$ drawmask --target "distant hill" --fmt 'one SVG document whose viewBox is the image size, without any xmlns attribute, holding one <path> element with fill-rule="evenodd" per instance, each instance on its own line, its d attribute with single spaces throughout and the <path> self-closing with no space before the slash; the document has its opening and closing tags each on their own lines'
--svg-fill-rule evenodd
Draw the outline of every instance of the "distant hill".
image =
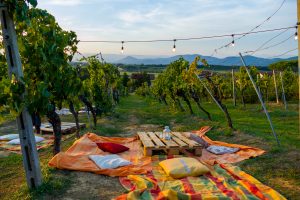
<svg viewBox="0 0 300 200">
<path fill-rule="evenodd" d="M 174 61 L 181 57 L 181 55 L 176 55 L 176 56 L 161 58 L 160 57 L 154 58 L 139 58 L 132 56 L 128 56 L 119 60 L 112 61 L 115 63 L 124 64 L 139 64 L 152 65 L 150 64 L 157 65 L 166 65 L 173 61 Z M 237 65 L 241 65 L 240 57 L 235 56 L 223 58 L 219 58 L 208 56 L 203 56 L 195 54 L 189 55 L 191 54 L 186 54 L 188 55 L 182 55 L 183 58 L 190 62 L 192 62 L 196 56 L 202 56 L 200 57 L 206 59 L 209 64 L 212 65 L 219 65 L 228 66 Z M 296 57 L 292 57 L 284 59 L 280 58 L 272 58 L 274 59 L 263 58 L 252 56 L 245 56 L 244 58 L 247 65 L 263 66 L 267 66 L 272 63 L 283 60 L 293 60 L 298 58 Z"/>
</svg>

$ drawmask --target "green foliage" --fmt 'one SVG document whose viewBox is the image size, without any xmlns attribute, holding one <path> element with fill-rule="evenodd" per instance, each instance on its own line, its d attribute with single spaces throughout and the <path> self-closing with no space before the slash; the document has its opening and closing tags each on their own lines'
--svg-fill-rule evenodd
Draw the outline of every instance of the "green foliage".
<svg viewBox="0 0 300 200">
<path fill-rule="evenodd" d="M 197 64 L 200 58 L 196 57 L 194 62 L 189 66 L 189 62 L 181 58 L 171 63 L 167 66 L 166 70 L 162 73 L 158 75 L 153 84 L 151 91 L 156 98 L 160 101 L 170 105 L 174 108 L 179 108 L 180 110 L 184 110 L 181 104 L 181 99 L 187 104 L 191 114 L 193 113 L 191 105 L 191 99 L 197 102 L 200 107 L 200 93 L 204 91 L 200 83 L 195 74 L 199 74 L 201 72 L 197 68 Z"/>
<path fill-rule="evenodd" d="M 124 87 L 128 87 L 128 83 L 130 79 L 127 73 L 125 72 L 122 77 L 122 83 Z"/>
<path fill-rule="evenodd" d="M 140 87 L 145 83 L 149 86 L 151 85 L 151 75 L 149 73 L 145 72 L 142 72 L 138 73 L 132 73 L 131 75 L 131 79 L 129 85 L 132 91 L 133 91 Z"/>
<path fill-rule="evenodd" d="M 137 88 L 135 92 L 137 95 L 144 96 L 144 97 L 149 96 L 151 95 L 150 88 L 147 83 L 143 83 L 143 85 Z"/>
<path fill-rule="evenodd" d="M 19 22 L 25 21 L 26 23 L 30 23 L 30 21 L 28 18 L 28 14 L 30 8 L 30 4 L 32 7 L 36 7 L 37 5 L 37 0 L 3 0 L 2 2 L 7 6 L 8 10 L 9 13 L 16 16 L 16 20 Z"/>
<path fill-rule="evenodd" d="M 291 70 L 295 72 L 299 71 L 298 70 L 298 60 L 291 60 L 287 61 L 281 61 L 274 63 L 273 63 L 269 65 L 269 69 L 279 71 Z"/>
<path fill-rule="evenodd" d="M 282 74 L 282 76 L 286 98 L 289 100 L 298 100 L 299 94 L 299 77 L 297 74 L 290 70 L 285 70 Z M 280 78 L 281 77 L 277 76 L 278 83 L 276 84 L 280 86 Z M 279 87 L 279 93 L 283 92 L 282 91 L 281 87 Z"/>
<path fill-rule="evenodd" d="M 64 100 L 78 91 L 78 87 L 73 87 L 73 85 L 78 85 L 78 79 L 76 79 L 76 74 L 72 68 L 68 63 L 72 58 L 77 49 L 76 44 L 77 46 L 78 41 L 74 32 L 64 31 L 57 23 L 54 17 L 46 11 L 44 10 L 32 8 L 28 12 L 28 19 L 30 20 L 30 24 L 23 22 L 17 23 L 17 34 L 23 36 L 18 38 L 21 57 L 24 70 L 24 78 L 28 93 L 26 97 L 28 106 L 30 112 L 37 112 L 43 114 L 47 113 L 50 110 L 56 105 L 61 105 Z"/>
<path fill-rule="evenodd" d="M 121 77 L 117 67 L 111 64 L 107 63 L 102 63 L 94 56 L 85 58 L 88 64 L 87 68 L 89 76 L 89 78 L 83 81 L 84 88 L 85 94 L 90 100 L 90 101 L 94 103 L 96 110 L 99 115 L 112 111 L 116 103 L 114 97 L 114 92 L 119 91 L 122 85 L 121 82 Z"/>
</svg>

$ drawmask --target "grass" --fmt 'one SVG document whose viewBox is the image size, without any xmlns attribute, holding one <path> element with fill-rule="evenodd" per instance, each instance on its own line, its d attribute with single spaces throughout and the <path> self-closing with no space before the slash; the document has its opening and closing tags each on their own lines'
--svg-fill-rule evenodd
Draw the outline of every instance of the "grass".
<svg viewBox="0 0 300 200">
<path fill-rule="evenodd" d="M 162 130 L 165 125 L 169 125 L 172 130 L 181 131 L 195 130 L 202 126 L 207 125 L 213 126 L 213 128 L 208 134 L 212 139 L 226 141 L 232 143 L 237 143 L 262 148 L 268 152 L 264 155 L 238 163 L 237 163 L 243 170 L 252 175 L 265 184 L 270 186 L 281 193 L 289 199 L 297 199 L 300 195 L 300 146 L 299 119 L 298 104 L 293 104 L 289 105 L 289 109 L 285 111 L 282 106 L 274 104 L 267 105 L 275 128 L 281 142 L 281 147 L 278 147 L 271 131 L 267 120 L 259 105 L 247 105 L 246 108 L 240 106 L 234 107 L 230 101 L 225 102 L 231 115 L 235 130 L 233 131 L 226 127 L 226 122 L 222 113 L 215 104 L 208 102 L 202 104 L 212 115 L 213 121 L 208 121 L 204 114 L 198 111 L 197 107 L 193 105 L 195 114 L 191 115 L 186 112 L 180 112 L 172 110 L 152 99 L 142 98 L 134 95 L 130 95 L 122 100 L 113 113 L 98 120 L 98 125 L 95 129 L 91 128 L 87 128 L 84 132 L 88 131 L 107 136 L 127 136 L 134 133 L 136 127 L 148 125 L 154 125 L 149 127 L 153 127 L 153 131 L 158 129 Z M 35 191 L 29 191 L 26 186 L 24 174 L 22 166 L 22 159 L 20 155 L 11 154 L 9 157 L 0 158 L 0 183 L 1 187 L 0 194 L 0 199 L 41 199 L 48 198 L 52 199 L 57 197 L 57 195 L 63 196 L 64 192 L 72 185 L 72 172 L 61 170 L 56 170 L 48 167 L 47 164 L 52 155 L 52 149 L 47 149 L 39 152 L 44 181 L 43 185 Z M 73 137 L 68 140 L 63 142 L 63 150 L 67 149 L 76 139 Z M 73 121 L 72 116 L 64 116 L 62 121 Z M 87 116 L 81 115 L 81 122 L 88 123 Z"/>
</svg>

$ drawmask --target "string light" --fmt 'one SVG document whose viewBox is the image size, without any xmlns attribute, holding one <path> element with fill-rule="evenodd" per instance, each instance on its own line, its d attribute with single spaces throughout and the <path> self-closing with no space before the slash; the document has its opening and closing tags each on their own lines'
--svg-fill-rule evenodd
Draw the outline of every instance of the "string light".
<svg viewBox="0 0 300 200">
<path fill-rule="evenodd" d="M 174 41 L 174 43 L 172 51 L 175 52 L 176 51 L 176 47 L 175 42 L 176 44 L 176 39 L 172 40 Z"/>
<path fill-rule="evenodd" d="M 235 46 L 234 35 L 233 33 L 232 35 L 232 39 L 231 46 L 234 47 Z"/>
<path fill-rule="evenodd" d="M 298 40 L 297 25 L 296 28 L 294 39 L 297 40 Z"/>
<path fill-rule="evenodd" d="M 144 40 L 128 40 L 122 42 L 124 43 L 148 43 L 163 42 L 178 41 L 199 40 L 210 39 L 228 37 L 232 37 L 232 34 L 225 34 L 221 35 L 210 35 L 198 37 L 185 38 L 169 39 L 162 39 Z M 290 27 L 286 27 L 271 29 L 256 31 L 240 33 L 233 33 L 234 36 L 247 35 L 249 35 L 263 33 L 276 31 L 285 30 L 291 29 L 296 27 L 294 26 L 288 26 Z M 83 43 L 120 43 L 120 41 L 116 40 L 81 40 L 78 42 Z M 229 45 L 231 44 L 230 42 Z"/>
<path fill-rule="evenodd" d="M 295 39 L 298 39 L 297 28 L 297 26 L 288 26 L 290 27 L 286 27 L 271 29 L 241 33 L 228 34 L 218 35 L 211 35 L 199 37 L 184 38 L 170 39 L 164 39 L 144 40 L 128 40 L 124 41 L 110 40 L 79 40 L 80 43 L 120 43 L 120 41 L 122 45 L 121 48 L 121 52 L 123 55 L 124 51 L 124 43 L 149 43 L 164 42 L 168 42 L 173 41 L 174 43 L 172 50 L 174 52 L 176 52 L 176 41 L 202 40 L 205 39 L 221 38 L 226 37 L 232 37 L 232 41 L 226 45 L 222 47 L 222 48 L 231 46 L 235 46 L 235 41 L 240 38 L 237 38 L 236 40 L 235 36 L 239 36 L 256 34 L 270 32 L 278 31 L 283 30 L 280 34 L 281 34 L 290 29 L 296 28 L 295 37 Z M 214 53 L 211 56 L 218 53 L 221 48 L 217 48 L 218 49 L 214 49 Z M 259 50 L 262 48 L 260 46 Z M 277 37 L 278 35 L 274 36 Z"/>
<path fill-rule="evenodd" d="M 123 47 L 124 41 L 121 41 L 122 45 L 121 50 L 122 55 L 124 52 L 124 45 Z"/>
</svg>

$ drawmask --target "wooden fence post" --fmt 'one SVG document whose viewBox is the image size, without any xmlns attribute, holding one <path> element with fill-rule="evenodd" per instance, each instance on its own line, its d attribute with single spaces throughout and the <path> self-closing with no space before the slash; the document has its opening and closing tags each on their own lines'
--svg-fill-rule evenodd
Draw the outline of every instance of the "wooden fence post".
<svg viewBox="0 0 300 200">
<path fill-rule="evenodd" d="M 36 146 L 34 133 L 33 132 L 33 126 L 31 117 L 26 107 L 25 107 L 17 118 L 17 123 L 20 140 L 21 148 L 23 159 L 23 165 L 24 165 L 28 188 L 34 188 L 42 184 L 42 178 L 39 159 Z M 16 77 L 18 81 L 22 81 L 21 79 L 23 76 L 22 66 L 17 43 L 17 38 L 15 30 L 15 27 L 12 16 L 9 14 L 6 6 L 4 3 L 0 3 L 0 11 L 3 40 L 8 68 L 9 77 L 12 78 L 12 74 Z M 23 99 L 25 94 L 20 94 Z"/>
<path fill-rule="evenodd" d="M 269 122 L 271 128 L 274 136 L 276 140 L 278 145 L 280 146 L 280 142 L 274 129 L 273 126 L 271 119 L 265 105 L 260 92 L 259 91 L 252 77 L 248 68 L 245 63 L 245 62 L 241 53 L 239 53 L 241 60 L 245 68 L 250 79 L 257 94 L 262 106 L 265 113 Z"/>
<path fill-rule="evenodd" d="M 282 98 L 285 108 L 286 111 L 287 109 L 287 104 L 285 95 L 284 86 L 282 75 L 282 72 L 279 73 L 280 77 L 282 90 Z"/>
<path fill-rule="evenodd" d="M 259 86 L 260 84 L 260 71 L 257 75 L 257 80 L 258 86 L 257 87 L 259 91 L 260 93 L 261 91 L 261 90 Z"/>
<path fill-rule="evenodd" d="M 233 94 L 233 101 L 235 107 L 236 105 L 236 99 L 235 84 L 234 69 L 232 69 L 232 80 Z"/>
<path fill-rule="evenodd" d="M 279 101 L 278 92 L 277 88 L 276 77 L 275 71 L 273 69 L 273 77 L 275 90 L 276 98 L 276 102 L 278 105 Z"/>
</svg>

